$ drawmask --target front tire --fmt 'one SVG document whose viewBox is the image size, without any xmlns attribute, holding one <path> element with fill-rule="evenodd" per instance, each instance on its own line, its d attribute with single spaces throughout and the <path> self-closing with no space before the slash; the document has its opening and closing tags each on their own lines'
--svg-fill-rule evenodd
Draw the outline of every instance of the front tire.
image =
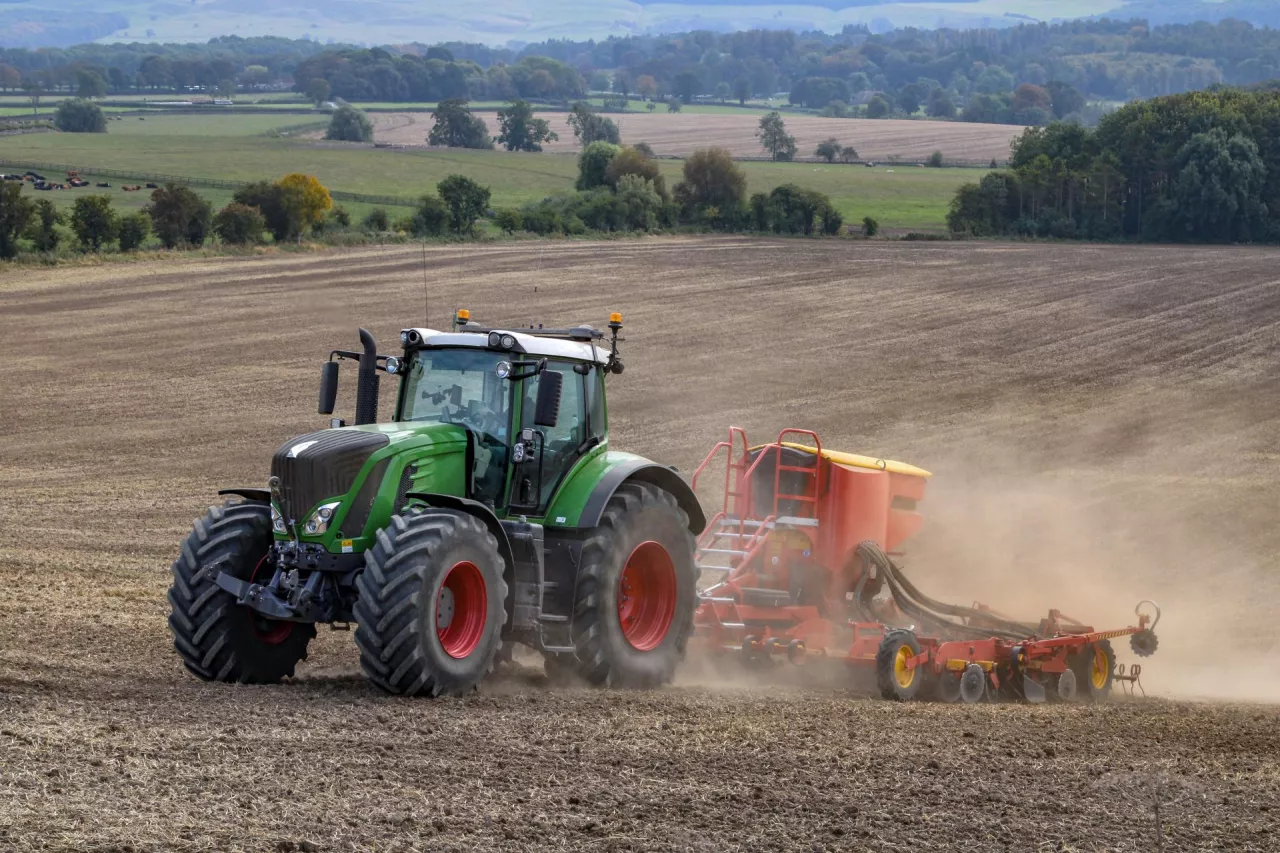
<svg viewBox="0 0 1280 853">
<path fill-rule="evenodd" d="M 173 582 L 167 596 L 172 608 L 168 620 L 177 650 L 187 670 L 205 681 L 253 683 L 273 683 L 294 675 L 296 664 L 307 657 L 307 646 L 316 633 L 313 624 L 271 620 L 237 603 L 236 598 L 215 584 L 216 575 L 222 571 L 242 581 L 270 581 L 265 561 L 272 542 L 270 508 L 266 504 L 230 501 L 220 507 L 213 507 L 195 524 L 172 568 Z"/>
<path fill-rule="evenodd" d="M 628 482 L 620 486 L 608 502 L 598 526 L 584 544 L 575 600 L 573 632 L 578 674 L 590 684 L 647 689 L 670 682 L 682 658 L 692 629 L 698 571 L 694 558 L 695 545 L 686 514 L 671 494 L 648 483 Z"/>
<path fill-rule="evenodd" d="M 358 598 L 354 611 L 358 625 L 355 633 L 362 669 L 374 683 L 389 693 L 414 696 L 458 695 L 474 688 L 493 668 L 502 644 L 507 586 L 503 578 L 504 562 L 494 537 L 480 520 L 464 512 L 410 510 L 393 517 L 366 555 L 366 564 L 357 581 Z"/>
</svg>

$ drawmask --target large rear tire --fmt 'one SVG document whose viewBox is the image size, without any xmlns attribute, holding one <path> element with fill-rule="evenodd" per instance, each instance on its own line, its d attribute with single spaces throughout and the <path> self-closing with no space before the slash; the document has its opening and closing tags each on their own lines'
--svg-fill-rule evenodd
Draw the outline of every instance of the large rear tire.
<svg viewBox="0 0 1280 853">
<path fill-rule="evenodd" d="M 889 630 L 884 636 L 876 655 L 877 684 L 883 698 L 899 701 L 910 701 L 925 691 L 929 675 L 925 666 L 908 667 L 908 662 L 921 653 L 920 644 L 912 631 L 904 629 Z"/>
<path fill-rule="evenodd" d="M 670 682 L 684 654 L 693 623 L 698 572 L 694 558 L 695 544 L 687 516 L 670 493 L 648 483 L 628 482 L 620 486 L 607 504 L 599 525 L 584 544 L 576 591 L 573 633 L 578 675 L 591 684 L 645 689 Z"/>
<path fill-rule="evenodd" d="M 1069 660 L 1069 664 L 1076 677 L 1076 698 L 1088 701 L 1102 701 L 1109 698 L 1113 684 L 1113 678 L 1116 660 L 1114 651 L 1110 641 L 1105 639 L 1087 646 Z"/>
<path fill-rule="evenodd" d="M 414 696 L 458 695 L 472 689 L 491 672 L 502 646 L 502 628 L 506 621 L 504 563 L 495 538 L 480 520 L 463 512 L 411 509 L 392 518 L 389 525 L 378 532 L 375 545 L 366 553 L 366 564 L 357 581 L 358 598 L 354 611 L 358 625 L 355 633 L 362 669 L 373 682 L 390 693 Z"/>
<path fill-rule="evenodd" d="M 205 681 L 253 683 L 273 683 L 294 675 L 296 664 L 306 658 L 308 642 L 316 635 L 313 624 L 271 620 L 237 603 L 235 597 L 215 584 L 216 575 L 222 571 L 243 581 L 270 581 L 265 560 L 272 541 L 270 509 L 266 504 L 230 501 L 220 507 L 214 507 L 195 524 L 172 568 L 173 582 L 168 594 L 171 610 L 168 620 L 177 650 L 187 670 Z"/>
</svg>

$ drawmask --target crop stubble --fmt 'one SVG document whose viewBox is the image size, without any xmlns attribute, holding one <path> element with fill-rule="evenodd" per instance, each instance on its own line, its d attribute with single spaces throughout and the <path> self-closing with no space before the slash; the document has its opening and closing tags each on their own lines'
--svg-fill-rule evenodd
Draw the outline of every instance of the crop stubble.
<svg viewBox="0 0 1280 853">
<path fill-rule="evenodd" d="M 1169 818 L 1170 849 L 1275 850 L 1278 740 L 1274 707 L 1185 698 L 1278 699 L 1270 602 L 1277 592 L 1277 356 L 1280 296 L 1269 252 L 1251 250 L 657 239 L 609 243 L 519 244 L 429 250 L 426 270 L 433 325 L 461 306 L 494 323 L 598 321 L 612 309 L 625 312 L 627 372 L 611 381 L 612 433 L 617 444 L 690 469 L 731 421 L 759 439 L 790 423 L 819 429 L 827 445 L 904 458 L 937 472 L 909 567 L 929 589 L 1031 614 L 1051 605 L 1107 626 L 1126 623 L 1133 599 L 1148 593 L 1166 605 L 1159 654 L 1148 662 L 1147 685 L 1167 698 L 1097 707 L 908 707 L 856 697 L 836 682 L 767 686 L 686 677 L 678 687 L 642 694 L 547 688 L 531 659 L 464 701 L 418 702 L 383 698 L 360 678 L 349 635 L 322 632 L 298 684 L 253 689 L 199 684 L 181 672 L 164 626 L 167 565 L 188 525 L 221 486 L 258 483 L 278 442 L 314 427 L 315 366 L 329 348 L 353 343 L 355 324 L 367 325 L 390 348 L 400 327 L 423 319 L 423 262 L 420 249 L 23 271 L 0 278 L 0 341 L 9 398 L 0 416 L 0 579 L 6 590 L 0 638 L 0 850 L 276 850 L 313 842 L 322 850 L 539 849 L 1151 850 L 1150 812 L 1135 803 L 1153 777 L 1167 778 L 1181 801 Z"/>
</svg>

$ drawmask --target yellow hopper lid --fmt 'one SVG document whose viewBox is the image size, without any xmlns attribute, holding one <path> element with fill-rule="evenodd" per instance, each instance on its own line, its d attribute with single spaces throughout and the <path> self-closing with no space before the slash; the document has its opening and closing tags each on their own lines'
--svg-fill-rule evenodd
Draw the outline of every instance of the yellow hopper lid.
<svg viewBox="0 0 1280 853">
<path fill-rule="evenodd" d="M 822 457 L 834 463 L 859 468 L 888 471 L 892 473 L 925 478 L 932 477 L 931 472 L 906 463 L 824 449 L 820 452 Z M 810 453 L 816 453 L 817 449 L 811 446 L 783 441 L 783 446 Z"/>
</svg>

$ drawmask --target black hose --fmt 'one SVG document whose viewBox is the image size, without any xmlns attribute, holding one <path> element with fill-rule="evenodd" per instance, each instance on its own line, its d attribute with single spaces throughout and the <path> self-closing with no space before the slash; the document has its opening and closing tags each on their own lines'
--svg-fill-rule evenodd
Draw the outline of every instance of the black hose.
<svg viewBox="0 0 1280 853">
<path fill-rule="evenodd" d="M 1037 627 L 1000 618 L 976 608 L 945 604 L 922 594 L 905 576 L 900 569 L 876 543 L 867 540 L 858 546 L 858 553 L 882 575 L 899 610 L 917 621 L 927 632 L 936 634 L 943 639 L 986 639 L 994 637 L 1015 641 L 1034 635 Z M 860 596 L 864 585 L 861 581 L 855 591 L 854 601 L 856 608 L 865 614 L 869 611 Z M 978 625 L 956 620 L 975 620 L 984 624 Z"/>
</svg>

